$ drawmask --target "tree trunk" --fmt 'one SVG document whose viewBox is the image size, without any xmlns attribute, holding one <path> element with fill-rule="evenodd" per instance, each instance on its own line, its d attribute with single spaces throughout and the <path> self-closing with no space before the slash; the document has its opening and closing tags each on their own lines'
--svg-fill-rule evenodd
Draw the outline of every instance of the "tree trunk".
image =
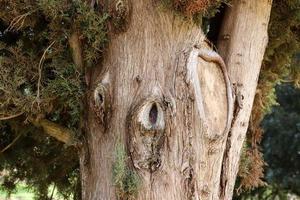
<svg viewBox="0 0 300 200">
<path fill-rule="evenodd" d="M 160 8 L 150 0 L 131 0 L 129 8 L 131 13 L 126 31 L 112 37 L 102 65 L 95 68 L 91 71 L 86 119 L 86 144 L 80 155 L 83 195 L 83 200 L 98 199 L 153 199 L 157 200 L 212 199 L 231 199 L 238 166 L 240 151 L 245 135 L 250 114 L 260 67 L 267 40 L 267 27 L 271 3 L 267 0 L 235 1 L 226 18 L 223 33 L 230 36 L 229 40 L 220 43 L 220 48 L 228 64 L 231 80 L 239 86 L 239 90 L 244 97 L 243 106 L 237 114 L 230 132 L 224 132 L 227 119 L 227 106 L 226 89 L 222 72 L 217 64 L 207 62 L 198 57 L 199 49 L 194 46 L 207 49 L 204 33 L 190 20 L 184 19 L 169 11 Z M 128 159 L 124 160 L 125 169 L 119 161 L 123 145 Z M 135 172 L 139 178 L 136 193 L 131 187 Z"/>
<path fill-rule="evenodd" d="M 264 54 L 268 41 L 268 27 L 272 4 L 272 0 L 253 0 L 249 1 L 243 0 L 234 0 L 232 3 L 233 6 L 228 10 L 223 21 L 224 21 L 219 37 L 218 48 L 228 67 L 228 69 L 232 82 L 235 86 L 237 95 L 237 100 L 241 101 L 240 106 L 235 114 L 235 118 L 228 138 L 226 150 L 224 157 L 222 175 L 222 184 L 221 199 L 227 200 L 232 198 L 235 181 L 239 166 L 239 161 L 242 147 L 246 134 L 256 90 L 261 66 Z"/>
</svg>

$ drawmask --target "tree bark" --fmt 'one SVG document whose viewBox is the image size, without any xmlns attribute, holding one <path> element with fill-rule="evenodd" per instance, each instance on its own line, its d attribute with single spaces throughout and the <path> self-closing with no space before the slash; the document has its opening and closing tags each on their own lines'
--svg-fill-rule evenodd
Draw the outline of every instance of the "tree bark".
<svg viewBox="0 0 300 200">
<path fill-rule="evenodd" d="M 185 19 L 169 11 L 162 10 L 150 0 L 131 0 L 129 7 L 131 13 L 127 30 L 112 37 L 103 64 L 92 69 L 87 97 L 85 146 L 80 153 L 80 160 L 83 194 L 83 200 L 98 199 L 153 199 L 157 200 L 212 199 L 231 199 L 241 147 L 247 127 L 261 63 L 265 47 L 270 2 L 266 0 L 235 1 L 229 14 L 240 17 L 227 31 L 234 38 L 230 39 L 230 49 L 219 46 L 225 56 L 233 82 L 243 84 L 240 90 L 244 96 L 244 106 L 237 115 L 230 134 L 224 133 L 227 117 L 227 106 L 226 89 L 222 72 L 217 64 L 207 62 L 198 57 L 199 50 L 195 46 L 208 49 L 203 32 L 191 20 Z M 125 161 L 129 169 L 138 174 L 140 180 L 137 193 L 125 191 L 114 180 L 118 146 L 125 146 L 128 157 Z M 245 28 L 238 28 L 243 21 Z M 236 59 L 241 63 L 237 66 Z"/>
<path fill-rule="evenodd" d="M 237 100 L 239 100 L 242 108 L 237 108 L 237 110 L 230 134 L 228 137 L 226 151 L 224 157 L 222 173 L 221 194 L 221 199 L 232 199 L 233 191 L 237 173 L 239 168 L 239 161 L 242 147 L 246 134 L 255 94 L 264 53 L 268 42 L 268 27 L 272 4 L 272 0 L 253 0 L 249 1 L 243 0 L 234 0 L 232 3 L 233 6 L 228 9 L 224 19 L 218 43 L 218 48 L 227 65 L 232 82 L 235 86 L 237 95 Z"/>
</svg>

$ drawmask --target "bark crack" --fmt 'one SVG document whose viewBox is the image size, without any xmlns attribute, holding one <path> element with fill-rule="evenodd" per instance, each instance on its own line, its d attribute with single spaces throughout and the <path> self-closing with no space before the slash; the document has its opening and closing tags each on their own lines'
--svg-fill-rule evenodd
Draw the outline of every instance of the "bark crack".
<svg viewBox="0 0 300 200">
<path fill-rule="evenodd" d="M 219 196 L 221 200 L 222 199 L 225 197 L 225 193 L 227 185 L 228 169 L 227 169 L 229 165 L 229 159 L 228 155 L 231 147 L 231 143 L 232 129 L 240 112 L 243 107 L 243 96 L 240 91 L 238 87 L 242 85 L 234 83 L 233 86 L 234 90 L 232 91 L 234 92 L 233 97 L 233 105 L 234 109 L 233 114 L 232 123 L 231 123 L 226 142 L 226 145 L 222 161 L 222 165 L 220 181 L 220 192 Z"/>
</svg>

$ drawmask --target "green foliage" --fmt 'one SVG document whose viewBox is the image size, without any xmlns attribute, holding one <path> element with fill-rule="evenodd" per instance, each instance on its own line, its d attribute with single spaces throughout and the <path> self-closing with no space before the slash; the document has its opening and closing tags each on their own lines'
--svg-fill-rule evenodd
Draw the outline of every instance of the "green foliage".
<svg viewBox="0 0 300 200">
<path fill-rule="evenodd" d="M 11 115 L 22 112 L 31 110 L 31 104 L 34 100 L 33 87 L 36 87 L 32 82 L 33 80 L 37 80 L 37 76 L 38 70 L 32 63 L 37 63 L 37 59 L 33 57 L 31 52 L 22 52 L 22 44 L 18 43 L 15 47 L 11 47 L 5 48 L 4 43 L 0 49 L 1 54 L 0 61 L 0 89 L 1 93 L 0 112 L 0 116 Z M 4 55 L 7 54 L 7 56 Z"/>
<path fill-rule="evenodd" d="M 16 186 L 20 181 L 25 182 L 27 186 L 35 191 L 37 199 L 47 199 L 48 189 L 52 184 L 58 188 L 58 192 L 65 198 L 72 196 L 75 200 L 82 198 L 76 192 L 80 191 L 79 166 L 77 152 L 73 147 L 67 147 L 44 134 L 42 129 L 34 127 L 27 119 L 39 117 L 43 117 L 73 130 L 75 137 L 81 137 L 80 124 L 82 113 L 82 99 L 85 89 L 83 78 L 85 69 L 79 69 L 75 64 L 69 46 L 69 39 L 72 33 L 78 33 L 83 52 L 84 68 L 96 66 L 101 60 L 101 55 L 107 43 L 107 23 L 108 15 L 103 11 L 95 10 L 82 0 L 18 0 L 14 1 L 2 0 L 0 6 L 0 118 L 19 116 L 8 120 L 0 121 L 0 171 L 5 170 L 7 174 L 1 183 L 0 188 L 9 192 L 13 192 Z"/>
<path fill-rule="evenodd" d="M 126 199 L 131 200 L 129 199 L 134 199 L 137 194 L 138 189 L 140 182 L 140 180 L 137 174 L 127 166 L 128 159 L 127 156 L 126 152 L 123 145 L 117 144 L 116 149 L 115 156 L 115 160 L 116 158 L 113 168 L 113 180 L 115 185 L 117 189 L 117 194 L 120 199 Z"/>
<path fill-rule="evenodd" d="M 300 79 L 300 66 L 295 57 L 300 50 L 300 41 L 299 37 L 300 33 L 300 2 L 297 0 L 275 0 L 273 4 L 269 28 L 269 43 L 265 55 L 260 81 L 259 89 L 263 91 L 263 98 L 262 102 L 264 102 L 263 109 L 263 113 L 267 113 L 275 103 L 274 86 L 286 80 L 293 81 L 297 87 L 299 85 Z M 293 62 L 294 59 L 297 62 Z"/>
<path fill-rule="evenodd" d="M 1 71 L 0 88 L 5 100 L 1 101 L 1 111 L 7 113 L 0 113 L 3 116 L 24 112 L 28 115 L 40 113 L 50 113 L 60 110 L 71 109 L 76 116 L 71 117 L 78 119 L 78 114 L 80 111 L 80 98 L 83 92 L 82 75 L 78 71 L 74 69 L 71 53 L 68 48 L 68 39 L 73 31 L 80 31 L 80 38 L 83 42 L 83 48 L 86 67 L 96 65 L 99 61 L 107 40 L 105 23 L 108 16 L 107 14 L 97 13 L 82 1 L 61 0 L 42 0 L 40 1 L 26 1 L 26 6 L 24 7 L 23 1 L 5 1 L 2 6 L 10 9 L 5 9 L 6 12 L 1 12 L 0 16 L 4 23 L 7 27 L 6 31 L 19 31 L 18 35 L 15 39 L 16 45 L 11 45 L 8 41 L 4 39 L 1 47 Z M 70 68 L 72 73 L 67 74 L 62 70 L 69 70 Z M 25 13 L 30 13 L 20 20 L 18 19 Z M 54 45 L 46 52 L 46 50 L 53 41 Z M 58 103 L 62 107 L 57 107 Z M 42 72 L 38 71 L 40 67 Z M 6 16 L 10 14 L 10 18 Z M 53 108 L 55 103 L 56 108 Z"/>
<path fill-rule="evenodd" d="M 264 157 L 268 164 L 266 176 L 266 180 L 280 188 L 296 194 L 300 196 L 300 161 L 299 157 L 300 147 L 300 89 L 293 88 L 291 85 L 282 85 L 277 88 L 278 101 L 280 105 L 273 108 L 273 112 L 271 114 L 267 115 L 262 124 L 265 131 L 265 136 L 262 145 L 263 145 Z"/>
<path fill-rule="evenodd" d="M 2 178 L 0 189 L 10 192 L 14 192 L 17 186 L 21 182 L 25 182 L 28 187 L 34 189 L 36 194 L 36 199 L 47 199 L 48 189 L 50 185 L 54 184 L 57 188 L 59 193 L 66 199 L 70 196 L 72 196 L 76 187 L 78 187 L 79 179 L 78 163 L 76 149 L 64 147 L 57 141 L 49 137 L 42 137 L 43 133 L 42 130 L 36 128 L 19 120 L 20 121 L 11 121 L 1 122 L 0 127 L 0 148 L 1 150 L 12 142 L 12 140 L 21 134 L 21 136 L 14 144 L 13 148 L 7 149 L 4 153 L 0 153 L 0 172 L 7 172 Z"/>
<path fill-rule="evenodd" d="M 84 46 L 84 56 L 86 63 L 87 66 L 92 66 L 99 62 L 102 53 L 106 45 L 108 39 L 107 38 L 107 34 L 106 29 L 107 21 L 109 17 L 108 13 L 103 13 L 100 15 L 96 14 L 96 12 L 90 8 L 90 7 L 85 4 L 79 4 L 78 8 L 77 9 L 77 14 L 78 14 L 76 19 L 77 25 L 85 39 Z"/>
<path fill-rule="evenodd" d="M 56 96 L 56 102 L 53 106 L 53 112 L 47 114 L 50 120 L 61 124 L 62 118 L 67 118 L 69 122 L 62 125 L 69 127 L 68 128 L 76 130 L 78 125 L 80 121 L 81 111 L 81 98 L 83 94 L 83 87 L 80 81 L 80 74 L 72 63 L 70 66 L 65 66 L 59 70 L 58 66 L 55 71 L 51 71 L 56 78 L 52 80 L 49 80 L 48 84 L 46 88 L 44 88 L 44 93 L 47 94 L 48 98 L 51 98 L 51 96 Z M 59 66 L 59 63 L 53 63 L 54 65 Z"/>
</svg>

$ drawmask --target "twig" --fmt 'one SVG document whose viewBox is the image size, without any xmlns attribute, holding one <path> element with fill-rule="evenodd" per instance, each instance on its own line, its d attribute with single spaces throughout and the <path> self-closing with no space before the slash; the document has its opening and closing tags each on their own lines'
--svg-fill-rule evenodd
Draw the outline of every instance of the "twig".
<svg viewBox="0 0 300 200">
<path fill-rule="evenodd" d="M 57 185 L 54 184 L 50 198 L 50 200 L 52 200 L 54 195 L 55 187 Z"/>
<path fill-rule="evenodd" d="M 291 83 L 295 81 L 296 80 L 281 80 L 281 82 L 286 83 Z"/>
<path fill-rule="evenodd" d="M 0 121 L 8 120 L 14 118 L 15 118 L 25 113 L 23 112 L 18 113 L 16 114 L 3 117 L 0 117 Z"/>
<path fill-rule="evenodd" d="M 19 134 L 12 142 L 3 149 L 2 148 L 1 153 L 3 153 L 8 149 L 20 138 L 22 134 Z"/>
<path fill-rule="evenodd" d="M 40 108 L 39 106 L 40 102 L 40 90 L 41 84 L 42 72 L 42 68 L 45 58 L 47 51 L 52 47 L 55 42 L 54 40 L 45 50 L 40 60 L 38 68 L 39 78 L 38 76 L 37 91 L 37 95 L 36 99 L 38 106 L 39 110 Z"/>
<path fill-rule="evenodd" d="M 19 30 L 23 27 L 26 17 L 36 11 L 34 10 L 35 11 L 30 11 L 24 14 L 18 16 L 13 19 L 10 24 L 4 32 L 12 31 L 14 29 L 18 31 Z M 19 27 L 18 25 L 19 23 Z"/>
</svg>

